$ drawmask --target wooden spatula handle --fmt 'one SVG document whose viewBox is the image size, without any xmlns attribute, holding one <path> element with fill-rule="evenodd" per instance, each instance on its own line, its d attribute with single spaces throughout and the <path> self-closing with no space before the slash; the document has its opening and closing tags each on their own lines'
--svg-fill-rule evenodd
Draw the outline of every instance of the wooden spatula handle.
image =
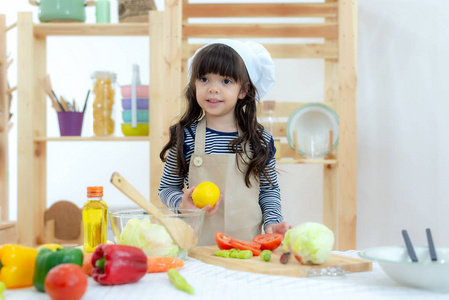
<svg viewBox="0 0 449 300">
<path fill-rule="evenodd" d="M 175 218 L 170 217 L 166 218 L 162 212 L 156 206 L 151 203 L 134 187 L 118 173 L 114 172 L 111 178 L 111 183 L 133 201 L 150 214 L 153 215 L 158 222 L 167 229 L 167 231 L 175 243 L 179 245 L 183 249 L 187 251 L 191 246 L 194 241 L 194 233 L 191 227 L 185 222 L 182 219 L 174 217 Z"/>
<path fill-rule="evenodd" d="M 149 213 L 156 216 L 161 214 L 158 208 L 151 203 L 132 185 L 122 176 L 118 172 L 113 172 L 111 179 L 111 183 L 128 197 L 141 207 L 141 208 L 145 210 Z"/>
</svg>

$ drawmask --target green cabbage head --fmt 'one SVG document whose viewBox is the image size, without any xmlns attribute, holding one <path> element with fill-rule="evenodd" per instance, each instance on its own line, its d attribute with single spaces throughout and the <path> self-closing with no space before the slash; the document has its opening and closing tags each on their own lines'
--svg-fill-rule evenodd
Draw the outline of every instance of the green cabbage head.
<svg viewBox="0 0 449 300">
<path fill-rule="evenodd" d="M 283 241 L 283 247 L 284 251 L 293 253 L 298 260 L 304 264 L 310 263 L 315 264 L 323 264 L 328 258 L 334 244 L 334 235 L 332 231 L 323 224 L 311 222 L 305 222 L 287 231 Z"/>
<path fill-rule="evenodd" d="M 117 243 L 137 247 L 143 250 L 147 256 L 161 256 L 176 257 L 180 249 L 173 241 L 165 228 L 158 224 L 151 223 L 150 220 L 142 220 L 135 218 L 129 220 L 121 233 Z"/>
</svg>

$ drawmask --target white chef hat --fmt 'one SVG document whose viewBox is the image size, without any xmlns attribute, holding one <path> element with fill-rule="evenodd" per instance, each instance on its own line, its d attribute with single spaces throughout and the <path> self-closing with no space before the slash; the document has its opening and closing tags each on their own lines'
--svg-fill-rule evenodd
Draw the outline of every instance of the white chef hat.
<svg viewBox="0 0 449 300">
<path fill-rule="evenodd" d="M 224 39 L 218 39 L 209 43 L 196 51 L 194 55 L 188 60 L 189 72 L 189 78 L 191 74 L 191 65 L 195 56 L 205 47 L 212 44 L 224 44 L 235 50 L 240 56 L 243 59 L 251 80 L 258 92 L 258 98 L 256 95 L 256 100 L 258 100 L 264 96 L 271 88 L 275 82 L 274 63 L 269 52 L 259 43 L 251 41 L 247 41 L 243 42 L 238 40 Z"/>
</svg>

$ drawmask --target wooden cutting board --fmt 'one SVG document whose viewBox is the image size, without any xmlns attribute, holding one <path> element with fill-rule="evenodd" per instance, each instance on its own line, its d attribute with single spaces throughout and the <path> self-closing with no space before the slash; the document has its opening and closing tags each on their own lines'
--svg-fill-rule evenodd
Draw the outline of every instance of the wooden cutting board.
<svg viewBox="0 0 449 300">
<path fill-rule="evenodd" d="M 292 256 L 287 264 L 281 264 L 279 260 L 283 250 L 279 249 L 273 251 L 271 259 L 269 262 L 262 261 L 259 256 L 255 256 L 250 259 L 222 258 L 213 255 L 214 251 L 219 250 L 217 246 L 207 246 L 196 248 L 190 251 L 189 256 L 203 262 L 219 266 L 233 270 L 274 275 L 290 276 L 299 277 L 309 277 L 308 271 L 313 268 L 320 269 L 335 266 L 333 267 L 341 266 L 342 269 L 351 272 L 357 272 L 372 271 L 372 265 L 371 261 L 334 254 L 331 254 L 328 260 L 324 263 L 320 265 L 302 265 Z"/>
</svg>

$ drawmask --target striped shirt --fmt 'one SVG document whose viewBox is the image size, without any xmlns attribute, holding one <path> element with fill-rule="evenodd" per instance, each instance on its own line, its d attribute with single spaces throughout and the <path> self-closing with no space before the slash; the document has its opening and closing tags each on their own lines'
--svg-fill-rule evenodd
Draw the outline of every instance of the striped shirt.
<svg viewBox="0 0 449 300">
<path fill-rule="evenodd" d="M 259 177 L 259 204 L 262 212 L 264 228 L 271 224 L 281 223 L 283 220 L 281 209 L 280 189 L 277 181 L 277 175 L 275 171 L 276 163 L 274 156 L 275 151 L 273 137 L 265 130 L 263 136 L 264 139 L 269 142 L 273 151 L 271 151 L 271 156 L 267 162 L 268 171 L 268 175 L 271 179 L 273 186 L 261 173 Z M 189 187 L 188 175 L 184 176 L 179 176 L 176 172 L 177 167 L 176 146 L 169 150 L 159 188 L 159 196 L 163 204 L 169 207 L 178 207 L 182 199 L 184 185 Z M 238 136 L 238 132 L 221 132 L 206 128 L 205 143 L 205 154 L 232 154 L 228 147 L 230 141 L 234 140 Z M 183 153 L 188 166 L 194 150 L 195 135 L 198 122 L 194 122 L 189 128 L 184 129 L 185 136 Z"/>
</svg>

